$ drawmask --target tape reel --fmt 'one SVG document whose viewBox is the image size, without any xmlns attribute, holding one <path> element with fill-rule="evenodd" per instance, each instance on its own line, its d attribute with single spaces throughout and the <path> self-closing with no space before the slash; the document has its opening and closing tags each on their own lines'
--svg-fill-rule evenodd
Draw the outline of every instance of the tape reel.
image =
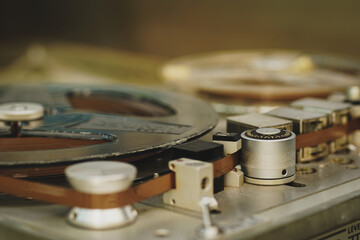
<svg viewBox="0 0 360 240">
<path fill-rule="evenodd" d="M 23 85 L 21 86 L 1 86 L 0 91 L 0 104 L 9 104 L 21 102 L 27 102 L 39 104 L 44 107 L 44 117 L 29 121 L 3 119 L 0 123 L 0 166 L 7 166 L 60 163 L 96 159 L 117 159 L 164 149 L 174 145 L 182 143 L 197 137 L 212 129 L 217 124 L 217 115 L 209 105 L 192 97 L 171 93 L 121 86 L 96 87 L 44 85 Z"/>
<path fill-rule="evenodd" d="M 249 51 L 238 51 L 218 52 L 199 55 L 188 56 L 172 60 L 163 66 L 162 71 L 162 75 L 167 82 L 182 90 L 189 91 L 188 88 L 198 93 L 206 94 L 213 97 L 226 97 L 251 100 L 284 101 L 292 100 L 308 96 L 319 97 L 325 97 L 335 91 L 343 90 L 350 86 L 358 84 L 358 78 L 360 74 L 359 62 L 355 60 L 341 58 L 324 55 L 294 51 L 269 50 Z"/>
</svg>

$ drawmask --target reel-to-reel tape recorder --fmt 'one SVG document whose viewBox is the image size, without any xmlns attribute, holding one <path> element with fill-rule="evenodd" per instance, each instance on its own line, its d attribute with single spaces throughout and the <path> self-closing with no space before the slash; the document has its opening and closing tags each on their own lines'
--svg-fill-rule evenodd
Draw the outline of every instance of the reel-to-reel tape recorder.
<svg viewBox="0 0 360 240">
<path fill-rule="evenodd" d="M 2 239 L 253 239 L 358 239 L 360 235 L 360 169 L 358 145 L 360 123 L 358 66 L 354 62 L 308 54 L 291 52 L 254 52 L 240 53 L 234 52 L 229 54 L 221 53 L 170 61 L 163 68 L 164 78 L 180 89 L 184 89 L 205 98 L 208 102 L 184 94 L 120 85 L 96 86 L 39 84 L 3 85 L 0 89 L 0 231 Z M 328 75 L 332 86 L 322 87 Z M 348 93 L 332 93 L 348 88 Z"/>
</svg>

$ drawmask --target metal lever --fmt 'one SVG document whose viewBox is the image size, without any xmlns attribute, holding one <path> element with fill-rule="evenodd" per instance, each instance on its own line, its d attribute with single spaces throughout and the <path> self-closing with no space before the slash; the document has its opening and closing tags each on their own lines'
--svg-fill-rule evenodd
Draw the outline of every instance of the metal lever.
<svg viewBox="0 0 360 240">
<path fill-rule="evenodd" d="M 202 215 L 203 223 L 202 227 L 200 229 L 200 236 L 206 239 L 217 239 L 221 237 L 223 230 L 215 224 L 213 222 L 211 216 L 211 210 L 219 209 L 218 208 L 218 204 L 215 198 L 213 197 L 203 197 L 199 203 L 201 207 L 202 211 Z"/>
</svg>

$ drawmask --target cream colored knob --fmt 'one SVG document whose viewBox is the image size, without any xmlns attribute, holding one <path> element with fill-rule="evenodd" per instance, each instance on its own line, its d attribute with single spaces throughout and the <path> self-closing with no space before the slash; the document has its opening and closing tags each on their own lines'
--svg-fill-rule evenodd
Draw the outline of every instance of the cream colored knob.
<svg viewBox="0 0 360 240">
<path fill-rule="evenodd" d="M 130 164 L 121 162 L 107 161 L 96 161 L 92 162 L 86 162 L 73 165 L 69 167 L 64 171 L 69 181 L 73 187 L 77 190 L 81 192 L 93 194 L 106 194 L 119 192 L 127 189 L 131 184 L 135 178 L 137 171 L 135 167 Z"/>
<path fill-rule="evenodd" d="M 86 162 L 73 165 L 67 168 L 65 171 L 67 178 L 73 187 L 80 192 L 91 194 L 109 194 L 123 191 L 129 188 L 136 176 L 137 169 L 130 164 L 121 162 L 105 161 L 95 161 L 93 162 Z M 131 204 L 123 207 L 107 209 L 89 209 L 76 207 L 72 208 L 67 217 L 68 222 L 76 226 L 89 229 L 106 229 L 120 227 L 134 222 L 137 216 L 137 212 Z"/>
<path fill-rule="evenodd" d="M 41 104 L 25 102 L 15 102 L 11 103 L 5 103 L 0 105 L 0 120 L 7 121 L 29 121 L 39 119 L 43 117 L 44 115 L 44 108 Z"/>
<path fill-rule="evenodd" d="M 66 168 L 65 172 L 66 176 L 73 187 L 80 192 L 95 194 L 103 194 L 120 192 L 127 189 L 131 184 L 134 180 L 136 176 L 136 169 L 133 165 L 126 163 L 121 162 L 103 161 L 97 161 L 93 162 L 87 162 L 76 164 Z"/>
</svg>

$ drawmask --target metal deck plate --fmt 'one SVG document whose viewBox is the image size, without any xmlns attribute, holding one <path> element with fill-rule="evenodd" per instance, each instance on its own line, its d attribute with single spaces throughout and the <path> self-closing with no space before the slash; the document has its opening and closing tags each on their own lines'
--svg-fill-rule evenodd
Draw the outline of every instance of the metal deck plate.
<svg viewBox="0 0 360 240">
<path fill-rule="evenodd" d="M 224 229 L 224 239 L 308 239 L 322 234 L 354 221 L 360 219 L 360 170 L 359 157 L 355 151 L 341 157 L 353 160 L 349 164 L 342 165 L 326 159 L 315 163 L 305 164 L 299 164 L 298 167 L 313 168 L 316 172 L 309 174 L 297 174 L 296 183 L 307 185 L 303 187 L 285 186 L 262 186 L 245 184 L 240 188 L 227 188 L 215 196 L 219 203 L 221 212 L 213 215 L 213 221 Z M 198 213 L 166 206 L 162 202 L 161 195 L 134 205 L 139 211 L 139 216 L 135 224 L 123 228 L 101 231 L 95 231 L 76 228 L 66 223 L 65 217 L 69 207 L 49 204 L 2 195 L 0 199 L 0 224 L 5 230 L 0 231 L 7 235 L 6 239 L 16 239 L 18 234 L 35 237 L 39 239 L 133 239 L 199 239 L 197 232 L 201 224 L 201 215 Z"/>
</svg>

